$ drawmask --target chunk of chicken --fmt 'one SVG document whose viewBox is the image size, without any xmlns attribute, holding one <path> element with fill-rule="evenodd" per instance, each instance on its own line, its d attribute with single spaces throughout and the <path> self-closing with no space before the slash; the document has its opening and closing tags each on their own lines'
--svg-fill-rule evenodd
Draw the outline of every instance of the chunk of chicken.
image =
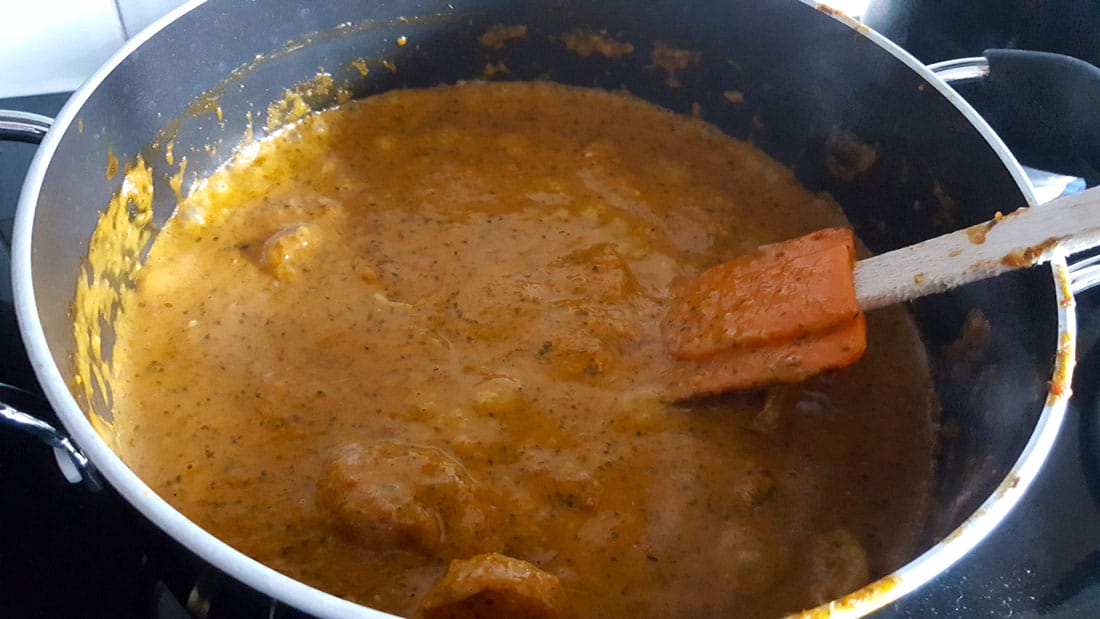
<svg viewBox="0 0 1100 619">
<path fill-rule="evenodd" d="M 751 509 L 761 506 L 774 496 L 776 490 L 776 486 L 774 478 L 768 469 L 759 463 L 751 463 L 746 465 L 743 474 L 732 482 L 732 487 L 736 504 L 743 509 Z"/>
<path fill-rule="evenodd" d="M 395 443 L 368 445 L 353 443 L 342 448 L 324 469 L 318 483 L 316 499 L 320 509 L 342 534 L 370 549 L 379 550 L 403 549 L 446 558 L 462 556 L 492 548 L 486 518 L 487 507 L 479 499 L 476 484 L 457 461 L 437 448 Z"/>
<path fill-rule="evenodd" d="M 563 610 L 562 588 L 557 577 L 541 570 L 528 562 L 496 553 L 487 553 L 463 560 L 452 560 L 445 576 L 436 583 L 421 604 L 422 617 L 426 619 L 456 619 L 477 618 L 486 619 L 507 618 L 548 619 L 566 616 Z"/>
<path fill-rule="evenodd" d="M 820 604 L 835 599 L 856 590 L 870 580 L 870 573 L 866 551 L 855 535 L 848 530 L 842 528 L 817 536 L 811 543 L 808 555 L 810 584 L 809 590 L 813 603 Z"/>
<path fill-rule="evenodd" d="M 765 590 L 774 584 L 783 573 L 789 557 L 782 539 L 771 533 L 766 529 L 753 529 L 748 522 L 731 519 L 726 528 L 717 535 L 710 552 L 714 553 L 713 565 L 716 573 L 731 590 L 744 594 L 754 594 Z"/>
<path fill-rule="evenodd" d="M 316 227 L 308 224 L 292 224 L 282 228 L 267 239 L 263 247 L 262 254 L 264 263 L 268 266 L 279 280 L 291 280 L 305 267 L 305 261 L 315 252 L 319 239 Z"/>
</svg>

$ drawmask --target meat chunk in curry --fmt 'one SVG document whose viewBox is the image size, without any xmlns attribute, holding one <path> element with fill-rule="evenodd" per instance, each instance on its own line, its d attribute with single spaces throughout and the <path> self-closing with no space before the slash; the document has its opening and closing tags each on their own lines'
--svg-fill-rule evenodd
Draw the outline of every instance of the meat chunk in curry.
<svg viewBox="0 0 1100 619">
<path fill-rule="evenodd" d="M 486 553 L 463 560 L 452 561 L 444 577 L 434 585 L 422 604 L 423 618 L 428 619 L 464 619 L 474 617 L 486 619 L 508 619 L 518 617 L 533 619 L 555 619 L 566 616 L 563 610 L 563 592 L 558 578 L 541 570 L 527 562 L 495 553 Z"/>
<path fill-rule="evenodd" d="M 477 485 L 455 460 L 439 449 L 399 443 L 383 443 L 369 446 L 353 444 L 342 447 L 324 469 L 317 487 L 316 502 L 320 511 L 331 519 L 331 524 L 351 541 L 373 550 L 405 549 L 443 557 L 450 556 L 465 557 L 488 545 L 484 504 L 477 494 Z"/>
<path fill-rule="evenodd" d="M 251 146 L 193 191 L 154 241 L 134 294 L 119 318 L 113 366 L 114 431 L 123 457 L 155 491 L 197 523 L 245 553 L 299 580 L 365 605 L 405 616 L 768 617 L 813 606 L 894 570 L 917 550 L 931 486 L 935 405 L 922 346 L 908 315 L 896 308 L 866 315 L 868 349 L 860 362 L 797 385 L 679 402 L 664 397 L 682 366 L 665 350 L 659 325 L 669 306 L 671 282 L 770 243 L 847 222 L 832 199 L 801 189 L 790 170 L 699 120 L 673 114 L 624 94 L 542 83 L 472 83 L 387 93 L 314 114 Z"/>
</svg>

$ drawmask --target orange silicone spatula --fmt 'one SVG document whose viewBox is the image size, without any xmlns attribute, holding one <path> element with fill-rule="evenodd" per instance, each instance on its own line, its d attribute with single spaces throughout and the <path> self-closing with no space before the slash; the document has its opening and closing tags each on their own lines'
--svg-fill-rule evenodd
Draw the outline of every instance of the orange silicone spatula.
<svg viewBox="0 0 1100 619">
<path fill-rule="evenodd" d="M 867 346 L 862 312 L 940 292 L 1009 271 L 1048 262 L 1055 253 L 1066 255 L 1100 243 L 1100 188 L 1094 188 L 1032 208 L 1023 208 L 974 226 L 856 262 L 851 232 L 837 227 L 759 248 L 752 254 L 673 282 L 673 303 L 661 326 L 667 351 L 679 361 L 666 395 L 676 399 L 803 380 L 823 371 L 845 367 L 858 360 Z"/>
</svg>

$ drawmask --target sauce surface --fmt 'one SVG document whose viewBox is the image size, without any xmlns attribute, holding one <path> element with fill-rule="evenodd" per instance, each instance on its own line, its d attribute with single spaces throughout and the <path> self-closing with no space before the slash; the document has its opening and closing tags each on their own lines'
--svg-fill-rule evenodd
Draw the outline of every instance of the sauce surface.
<svg viewBox="0 0 1100 619">
<path fill-rule="evenodd" d="M 374 608 L 414 617 L 451 565 L 485 553 L 500 553 L 491 569 L 525 571 L 525 587 L 561 586 L 562 600 L 551 616 L 774 616 L 828 601 L 896 568 L 916 551 L 932 481 L 935 405 L 921 343 L 907 315 L 898 308 L 868 314 L 868 352 L 856 366 L 797 385 L 673 404 L 660 397 L 676 363 L 663 348 L 658 325 L 669 304 L 669 282 L 769 243 L 845 222 L 833 201 L 799 188 L 791 172 L 753 148 L 708 126 L 621 94 L 542 83 L 472 83 L 384 94 L 315 114 L 250 147 L 193 191 L 155 240 L 132 299 L 118 321 L 113 367 L 114 426 L 123 459 L 166 500 L 221 539 L 290 576 Z"/>
</svg>

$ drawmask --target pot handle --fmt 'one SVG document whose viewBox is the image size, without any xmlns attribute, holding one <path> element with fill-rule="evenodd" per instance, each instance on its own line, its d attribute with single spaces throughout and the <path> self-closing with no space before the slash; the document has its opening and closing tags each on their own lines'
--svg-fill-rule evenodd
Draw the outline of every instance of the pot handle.
<svg viewBox="0 0 1100 619">
<path fill-rule="evenodd" d="M 35 144 L 39 144 L 54 121 L 51 118 L 33 113 L 9 110 L 0 110 L 0 141 L 14 141 Z"/>
<path fill-rule="evenodd" d="M 102 480 L 90 461 L 73 443 L 70 439 L 48 423 L 0 400 L 0 425 L 20 430 L 38 439 L 52 448 L 60 471 L 70 483 L 83 483 L 88 490 L 98 491 L 103 488 Z M 9 110 L 0 110 L 0 141 L 13 141 L 34 144 L 40 143 L 53 122 L 52 118 L 32 113 Z M 29 409 L 31 401 L 37 404 L 41 399 L 29 392 L 0 383 L 0 395 L 26 402 Z M 45 402 L 41 401 L 41 406 L 48 406 Z"/>
<path fill-rule="evenodd" d="M 1063 172 L 1086 178 L 1089 185 L 1100 184 L 1100 113 L 1100 68 L 1079 59 L 1055 53 L 1006 49 L 988 49 L 980 57 L 951 60 L 933 64 L 927 67 L 948 83 L 964 85 L 969 82 L 981 81 L 983 87 L 976 95 L 981 99 L 996 103 L 983 115 L 993 128 L 1012 148 L 1041 168 L 1049 160 L 1062 161 Z"/>
<path fill-rule="evenodd" d="M 0 400 L 0 425 L 18 429 L 40 440 L 52 448 L 59 468 L 66 479 L 73 484 L 82 482 L 87 490 L 98 491 L 103 488 L 102 480 L 89 459 L 73 444 L 71 440 L 48 423 Z M 24 408 L 29 408 L 34 404 L 48 405 L 34 394 L 8 385 L 0 384 L 0 392 L 6 400 L 10 395 L 13 402 L 17 399 L 27 404 Z"/>
<path fill-rule="evenodd" d="M 1100 255 L 1095 255 L 1069 264 L 1069 280 L 1071 289 L 1075 295 L 1100 285 Z"/>
</svg>

